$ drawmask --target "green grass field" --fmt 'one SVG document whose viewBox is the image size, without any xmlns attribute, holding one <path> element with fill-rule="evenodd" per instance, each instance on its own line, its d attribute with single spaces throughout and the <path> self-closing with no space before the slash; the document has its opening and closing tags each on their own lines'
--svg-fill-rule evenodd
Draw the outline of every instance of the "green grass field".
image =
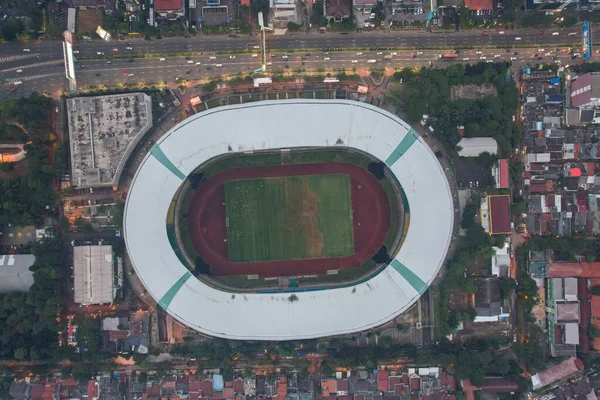
<svg viewBox="0 0 600 400">
<path fill-rule="evenodd" d="M 234 262 L 254 262 L 299 259 L 344 257 L 354 253 L 353 228 L 351 217 L 351 209 L 350 180 L 348 175 L 338 174 L 328 175 L 296 176 L 289 177 L 252 179 L 230 181 L 225 183 L 226 214 L 228 219 L 228 251 L 229 259 Z"/>
</svg>

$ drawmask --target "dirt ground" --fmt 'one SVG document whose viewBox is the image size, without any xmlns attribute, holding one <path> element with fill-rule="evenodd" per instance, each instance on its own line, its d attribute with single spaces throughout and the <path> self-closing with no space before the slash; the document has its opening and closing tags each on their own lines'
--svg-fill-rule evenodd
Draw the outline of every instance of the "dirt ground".
<svg viewBox="0 0 600 400">
<path fill-rule="evenodd" d="M 77 13 L 76 28 L 76 33 L 82 33 L 95 32 L 98 26 L 102 24 L 102 14 L 101 10 L 97 9 L 78 9 Z"/>
<path fill-rule="evenodd" d="M 474 100 L 486 97 L 497 97 L 497 91 L 495 87 L 491 84 L 483 84 L 481 85 L 456 85 L 451 88 L 451 96 L 452 100 L 463 99 L 470 99 Z"/>
<path fill-rule="evenodd" d="M 27 175 L 29 168 L 29 163 L 27 159 L 15 163 L 13 170 L 10 172 L 1 172 L 0 170 L 0 180 L 8 180 L 16 177 L 21 176 Z"/>
</svg>

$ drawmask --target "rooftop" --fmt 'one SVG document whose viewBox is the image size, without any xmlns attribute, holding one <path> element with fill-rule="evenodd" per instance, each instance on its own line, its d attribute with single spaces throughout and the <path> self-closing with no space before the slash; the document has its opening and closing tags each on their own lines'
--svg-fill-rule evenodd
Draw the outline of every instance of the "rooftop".
<svg viewBox="0 0 600 400">
<path fill-rule="evenodd" d="M 159 11 L 163 12 L 164 11 L 182 11 L 184 7 L 184 5 L 183 7 L 184 1 L 182 0 L 155 0 L 154 5 L 154 7 L 157 12 Z"/>
<path fill-rule="evenodd" d="M 125 208 L 124 231 L 128 253 L 135 271 L 151 296 L 169 313 L 180 322 L 207 335 L 242 340 L 293 340 L 345 334 L 364 330 L 384 324 L 405 311 L 416 302 L 435 278 L 446 257 L 454 226 L 454 204 L 446 175 L 435 154 L 423 139 L 402 120 L 382 109 L 355 101 L 331 100 L 304 100 L 266 101 L 217 108 L 194 115 L 170 130 L 157 142 L 141 163 L 129 189 Z M 237 295 L 217 289 L 191 274 L 171 246 L 165 225 L 165 217 L 175 193 L 184 181 L 199 165 L 212 158 L 226 153 L 259 150 L 280 151 L 287 148 L 308 147 L 349 147 L 365 151 L 385 162 L 400 184 L 406 186 L 406 199 L 410 207 L 410 227 L 398 252 L 382 272 L 363 282 L 337 289 L 264 293 L 256 292 Z M 276 325 L 255 323 L 267 314 L 278 321 Z M 354 317 L 350 319 L 342 313 L 331 310 L 353 309 Z M 376 124 L 377 135 L 372 134 Z"/>
<path fill-rule="evenodd" d="M 27 292 L 34 282 L 33 273 L 29 268 L 34 264 L 36 256 L 24 254 L 22 255 L 0 255 L 0 293 Z"/>
<path fill-rule="evenodd" d="M 511 230 L 510 209 L 510 195 L 496 195 L 488 197 L 489 204 L 490 226 L 490 234 L 509 234 Z"/>
<path fill-rule="evenodd" d="M 81 97 L 68 99 L 67 104 L 70 144 L 71 149 L 72 181 L 74 186 L 82 188 L 109 186 L 117 186 L 123 168 L 127 158 L 144 135 L 152 126 L 152 102 L 150 97 L 143 93 L 128 93 L 124 94 L 92 97 Z"/>
<path fill-rule="evenodd" d="M 73 247 L 74 277 L 74 302 L 80 304 L 102 304 L 111 303 L 115 297 L 113 282 L 114 278 L 112 245 L 87 245 Z"/>
</svg>

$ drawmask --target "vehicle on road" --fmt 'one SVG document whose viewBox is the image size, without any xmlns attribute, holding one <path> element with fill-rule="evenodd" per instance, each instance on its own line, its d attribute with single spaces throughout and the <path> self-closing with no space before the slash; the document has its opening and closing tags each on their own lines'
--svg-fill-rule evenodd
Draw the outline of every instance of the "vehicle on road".
<svg viewBox="0 0 600 400">
<path fill-rule="evenodd" d="M 80 67 L 82 69 L 83 69 L 87 66 L 85 64 L 81 64 Z"/>
<path fill-rule="evenodd" d="M 330 57 L 324 57 L 324 61 L 327 61 L 331 60 Z"/>
<path fill-rule="evenodd" d="M 196 62 L 195 65 L 201 65 L 201 62 Z"/>
<path fill-rule="evenodd" d="M 352 60 L 351 63 L 358 63 L 358 60 Z"/>
<path fill-rule="evenodd" d="M 165 61 L 165 58 L 160 58 L 159 61 Z"/>
<path fill-rule="evenodd" d="M 480 59 L 482 60 L 486 60 L 486 57 L 485 56 L 481 56 Z"/>
<path fill-rule="evenodd" d="M 16 81 L 12 83 L 16 86 L 21 85 L 24 83 L 21 81 Z"/>
<path fill-rule="evenodd" d="M 229 57 L 230 59 L 234 59 L 237 57 L 234 55 L 230 55 Z"/>
<path fill-rule="evenodd" d="M 260 46 L 253 46 L 253 49 L 260 49 Z"/>
<path fill-rule="evenodd" d="M 56 114 L 57 113 L 59 112 L 59 108 L 57 106 L 55 109 Z"/>
<path fill-rule="evenodd" d="M 505 31 L 500 31 L 498 32 L 500 35 L 504 35 L 505 33 Z"/>
<path fill-rule="evenodd" d="M 122 71 L 123 73 L 127 73 L 128 71 L 128 69 L 127 68 L 123 68 Z"/>
<path fill-rule="evenodd" d="M 104 52 L 97 52 L 97 55 L 104 55 Z"/>
<path fill-rule="evenodd" d="M 516 42 L 517 41 L 521 41 L 521 37 L 515 37 Z"/>
<path fill-rule="evenodd" d="M 215 60 L 216 58 L 216 56 L 210 56 L 209 59 L 211 60 Z"/>
<path fill-rule="evenodd" d="M 542 35 L 545 33 L 542 31 L 538 31 L 537 33 L 538 35 Z"/>
<path fill-rule="evenodd" d="M 131 73 L 127 75 L 130 77 L 133 77 L 134 75 L 135 74 Z"/>
<path fill-rule="evenodd" d="M 375 54 L 379 55 L 383 55 L 383 52 L 378 52 Z"/>
<path fill-rule="evenodd" d="M 130 46 L 126 47 L 127 52 L 128 51 L 132 51 L 132 47 L 128 47 Z"/>
<path fill-rule="evenodd" d="M 101 76 L 101 73 L 97 72 L 99 73 L 96 73 L 97 78 L 98 77 Z"/>
<path fill-rule="evenodd" d="M 186 63 L 190 64 L 194 64 L 194 62 L 195 61 L 191 60 Z"/>
<path fill-rule="evenodd" d="M 258 54 L 254 53 L 252 55 L 253 59 L 254 58 L 258 57 Z"/>
<path fill-rule="evenodd" d="M 77 50 L 74 50 L 73 52 L 74 54 L 78 54 L 81 53 Z"/>
<path fill-rule="evenodd" d="M 386 55 L 385 54 L 384 59 L 392 59 L 393 58 L 392 55 Z"/>
<path fill-rule="evenodd" d="M 463 58 L 463 61 L 467 61 L 470 59 L 468 58 Z"/>
<path fill-rule="evenodd" d="M 489 36 L 489 33 L 487 32 L 483 32 L 484 37 L 485 36 Z"/>
<path fill-rule="evenodd" d="M 212 68 L 211 66 L 207 66 L 206 65 L 205 70 L 209 71 L 213 69 Z"/>
<path fill-rule="evenodd" d="M 26 48 L 24 48 L 23 51 L 26 52 L 30 52 L 30 49 Z"/>
<path fill-rule="evenodd" d="M 110 60 L 105 63 L 107 64 L 111 64 L 112 62 Z"/>
<path fill-rule="evenodd" d="M 559 36 L 559 32 L 554 32 L 553 31 L 552 36 Z"/>
<path fill-rule="evenodd" d="M 224 65 L 220 64 L 215 64 L 216 67 L 221 67 Z"/>
<path fill-rule="evenodd" d="M 368 63 L 375 63 L 378 61 L 375 59 L 371 59 L 366 62 Z"/>
<path fill-rule="evenodd" d="M 17 88 L 12 88 L 11 87 L 10 92 L 16 92 L 17 90 Z"/>
<path fill-rule="evenodd" d="M 118 48 L 114 48 L 112 49 L 114 52 L 118 52 Z"/>
<path fill-rule="evenodd" d="M 517 58 L 515 57 L 511 57 L 510 60 L 513 61 L 517 60 Z"/>
<path fill-rule="evenodd" d="M 481 51 L 476 51 L 476 54 L 481 55 L 479 54 L 483 54 L 483 52 Z"/>
<path fill-rule="evenodd" d="M 361 52 L 357 52 L 356 55 L 359 56 L 364 54 Z"/>
<path fill-rule="evenodd" d="M 397 52 L 391 52 L 390 55 L 392 56 L 396 56 L 397 54 Z"/>
<path fill-rule="evenodd" d="M 16 73 L 20 73 L 24 72 L 20 69 L 16 71 Z"/>
<path fill-rule="evenodd" d="M 573 36 L 577 35 L 577 32 L 572 32 L 567 35 L 569 36 Z"/>
<path fill-rule="evenodd" d="M 441 54 L 437 57 L 440 59 L 453 59 L 458 58 L 458 54 L 454 52 L 450 53 Z"/>
</svg>

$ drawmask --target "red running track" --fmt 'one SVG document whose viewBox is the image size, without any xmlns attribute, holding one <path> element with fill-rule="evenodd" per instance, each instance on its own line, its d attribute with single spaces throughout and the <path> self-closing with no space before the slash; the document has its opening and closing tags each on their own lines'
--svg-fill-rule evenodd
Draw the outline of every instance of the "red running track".
<svg viewBox="0 0 600 400">
<path fill-rule="evenodd" d="M 206 181 L 199 187 L 191 203 L 188 213 L 189 234 L 196 250 L 203 260 L 211 266 L 210 275 L 215 276 L 257 274 L 261 277 L 296 276 L 300 275 L 323 274 L 328 270 L 359 267 L 363 262 L 369 259 L 377 252 L 384 242 L 390 229 L 390 203 L 381 183 L 365 169 L 348 163 L 318 163 L 316 164 L 288 165 L 268 167 L 235 168 L 222 171 Z M 243 179 L 327 174 L 346 174 L 350 176 L 352 206 L 354 210 L 353 225 L 355 254 L 346 257 L 264 262 L 236 263 L 229 261 L 228 256 L 224 183 L 232 180 Z"/>
</svg>

